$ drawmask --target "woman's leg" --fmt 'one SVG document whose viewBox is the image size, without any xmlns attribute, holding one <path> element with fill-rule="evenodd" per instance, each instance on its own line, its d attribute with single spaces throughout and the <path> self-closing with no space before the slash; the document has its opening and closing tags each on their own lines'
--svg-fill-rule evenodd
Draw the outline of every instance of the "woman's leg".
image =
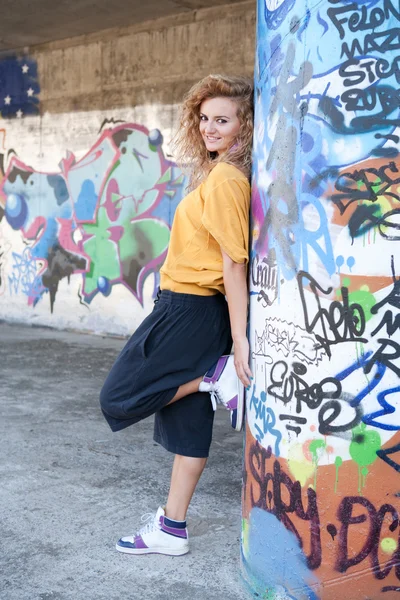
<svg viewBox="0 0 400 600">
<path fill-rule="evenodd" d="M 180 386 L 177 391 L 173 399 L 167 404 L 171 404 L 189 395 L 190 394 L 195 393 L 199 391 L 199 386 L 203 379 L 203 377 L 198 377 L 198 378 Z"/>
<path fill-rule="evenodd" d="M 184 521 L 186 518 L 186 513 L 197 484 L 207 462 L 207 458 L 198 458 L 179 455 L 175 455 L 171 478 L 170 489 L 166 506 L 165 513 L 168 518 L 178 521 Z"/>
<path fill-rule="evenodd" d="M 185 554 L 189 551 L 188 536 L 186 525 L 186 513 L 194 491 L 205 466 L 207 458 L 198 458 L 176 455 L 173 465 L 169 495 L 164 516 L 159 508 L 152 524 L 148 524 L 141 530 L 135 534 L 122 537 L 117 543 L 116 547 L 118 551 L 130 554 L 141 554 L 154 553 L 178 556 Z"/>
</svg>

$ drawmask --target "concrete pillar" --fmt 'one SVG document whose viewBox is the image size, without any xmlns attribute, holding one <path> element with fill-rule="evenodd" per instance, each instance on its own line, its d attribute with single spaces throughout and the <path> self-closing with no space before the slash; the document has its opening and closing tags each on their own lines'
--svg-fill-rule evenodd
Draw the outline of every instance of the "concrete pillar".
<svg viewBox="0 0 400 600">
<path fill-rule="evenodd" d="M 400 589 L 399 513 L 400 509 L 400 165 L 399 153 L 400 117 L 400 5 L 396 0 L 258 0 L 255 150 L 252 206 L 251 305 L 251 352 L 254 380 L 247 397 L 247 422 L 243 496 L 242 576 L 256 597 L 272 599 L 376 600 L 396 598 Z"/>
</svg>

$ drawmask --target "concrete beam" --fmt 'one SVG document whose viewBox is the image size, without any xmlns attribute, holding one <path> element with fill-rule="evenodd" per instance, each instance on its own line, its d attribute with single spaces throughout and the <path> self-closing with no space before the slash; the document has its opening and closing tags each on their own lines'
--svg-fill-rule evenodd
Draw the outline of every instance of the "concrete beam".
<svg viewBox="0 0 400 600">
<path fill-rule="evenodd" d="M 2 0 L 0 27 L 0 50 L 10 50 L 21 47 L 41 44 L 56 40 L 94 33 L 112 27 L 123 27 L 127 25 L 136 25 L 143 22 L 191 12 L 195 10 L 219 6 L 225 4 L 227 0 L 164 0 L 160 2 L 156 0 L 147 0 L 143 2 L 139 0 L 115 0 L 111 3 L 106 0 L 83 0 L 73 3 L 68 0 L 59 0 L 56 4 L 51 0 Z M 236 4 L 240 0 L 230 0 L 230 6 Z"/>
<path fill-rule="evenodd" d="M 223 10 L 219 7 L 196 11 L 124 28 L 114 28 L 98 33 L 35 47 L 32 53 L 38 64 L 41 86 L 41 111 L 66 112 L 80 110 L 102 110 L 148 103 L 150 98 L 153 103 L 170 104 L 181 101 L 183 92 L 195 81 L 211 72 L 239 73 L 252 75 L 253 70 L 255 38 L 255 10 L 254 1 L 238 3 Z"/>
</svg>

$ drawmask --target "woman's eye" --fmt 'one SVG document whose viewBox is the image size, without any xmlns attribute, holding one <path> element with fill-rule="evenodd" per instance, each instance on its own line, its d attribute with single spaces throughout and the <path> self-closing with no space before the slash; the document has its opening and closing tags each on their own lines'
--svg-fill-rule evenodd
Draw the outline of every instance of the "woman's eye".
<svg viewBox="0 0 400 600">
<path fill-rule="evenodd" d="M 201 121 L 205 121 L 208 119 L 203 115 L 201 115 L 200 118 Z"/>
<path fill-rule="evenodd" d="M 224 119 L 218 119 L 218 123 L 222 124 L 226 124 L 224 123 L 228 122 Z"/>
</svg>

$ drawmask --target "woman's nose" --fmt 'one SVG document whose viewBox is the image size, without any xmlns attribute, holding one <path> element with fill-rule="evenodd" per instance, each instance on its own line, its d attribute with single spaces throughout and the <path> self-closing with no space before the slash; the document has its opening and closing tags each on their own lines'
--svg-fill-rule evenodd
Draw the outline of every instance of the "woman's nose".
<svg viewBox="0 0 400 600">
<path fill-rule="evenodd" d="M 205 130 L 208 134 L 209 133 L 215 132 L 215 125 L 212 120 L 211 122 L 210 120 L 208 121 L 207 121 Z"/>
</svg>

